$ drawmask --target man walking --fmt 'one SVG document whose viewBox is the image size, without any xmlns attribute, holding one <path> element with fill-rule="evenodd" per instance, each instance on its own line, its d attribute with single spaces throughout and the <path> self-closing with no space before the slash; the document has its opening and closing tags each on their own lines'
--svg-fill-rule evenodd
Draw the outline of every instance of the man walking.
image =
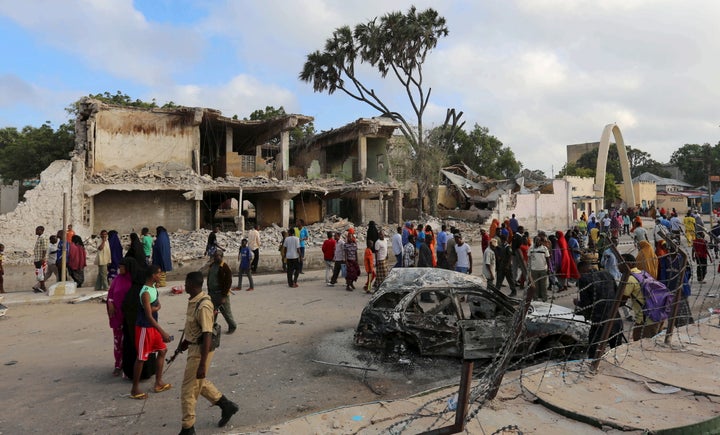
<svg viewBox="0 0 720 435">
<path fill-rule="evenodd" d="M 531 279 L 536 291 L 535 298 L 543 301 L 544 303 L 547 299 L 547 292 L 549 284 L 549 280 L 548 273 L 550 265 L 550 254 L 547 248 L 543 243 L 541 237 L 537 236 L 534 239 L 533 246 L 529 251 L 529 266 Z"/>
<path fill-rule="evenodd" d="M 334 286 L 337 282 L 338 277 L 341 271 L 344 264 L 344 246 L 345 242 L 342 240 L 340 232 L 335 232 L 334 235 L 335 245 L 333 259 L 334 263 L 333 272 L 328 286 Z"/>
<path fill-rule="evenodd" d="M 384 236 L 384 230 L 380 229 L 378 233 L 378 238 L 374 244 L 375 254 L 375 258 L 377 266 L 376 269 L 377 277 L 375 281 L 375 288 L 378 288 L 386 278 L 388 274 L 388 263 L 387 265 L 388 250 L 387 241 Z"/>
<path fill-rule="evenodd" d="M 283 243 L 286 250 L 287 268 L 287 278 L 288 286 L 292 288 L 298 288 L 297 280 L 301 272 L 302 262 L 302 256 L 300 244 L 300 239 L 295 235 L 296 233 L 295 228 L 291 228 L 288 232 L 288 236 Z"/>
<path fill-rule="evenodd" d="M 579 290 L 579 298 L 573 301 L 579 313 L 592 322 L 589 332 L 588 358 L 597 358 L 602 355 L 596 355 L 596 349 L 601 342 L 603 330 L 608 321 L 612 321 L 611 332 L 607 342 L 612 349 L 621 344 L 624 338 L 622 321 L 617 313 L 612 318 L 617 285 L 611 274 L 606 271 L 591 271 L 590 263 L 581 260 L 578 264 L 578 269 L 581 275 L 578 286 Z"/>
<path fill-rule="evenodd" d="M 302 259 L 304 259 L 305 255 L 306 244 L 309 238 L 309 233 L 306 227 L 303 219 L 298 219 L 298 228 L 295 229 L 295 233 L 299 241 L 299 258 L 300 260 L 297 264 L 299 274 L 303 274 L 303 266 Z M 297 281 L 297 279 L 294 280 Z"/>
<path fill-rule="evenodd" d="M 186 291 L 190 296 L 186 313 L 186 320 L 184 330 L 185 338 L 180 346 L 180 351 L 189 350 L 181 390 L 182 428 L 180 435 L 191 435 L 195 434 L 194 426 L 196 418 L 195 412 L 198 396 L 202 395 L 212 404 L 220 407 L 222 412 L 218 426 L 222 428 L 239 409 L 238 405 L 228 399 L 206 378 L 214 353 L 211 348 L 213 325 L 213 304 L 210 297 L 202 291 L 203 277 L 201 272 L 192 272 L 186 275 L 185 286 Z"/>
<path fill-rule="evenodd" d="M 323 243 L 321 250 L 322 250 L 325 264 L 325 281 L 327 286 L 332 286 L 330 276 L 331 278 L 333 271 L 333 261 L 335 253 L 336 241 L 331 231 L 327 231 L 327 239 Z"/>
<path fill-rule="evenodd" d="M 213 262 L 210 266 L 208 273 L 207 282 L 208 293 L 211 298 L 214 305 L 215 309 L 219 311 L 228 324 L 227 334 L 231 334 L 236 331 L 237 325 L 233 317 L 229 299 L 232 282 L 232 272 L 229 266 L 223 260 L 223 251 L 217 250 L 213 256 Z"/>
<path fill-rule="evenodd" d="M 105 230 L 101 230 L 99 243 L 97 247 L 96 264 L 98 269 L 95 287 L 95 291 L 105 291 L 109 289 L 108 280 L 108 265 L 111 261 L 111 252 L 108 240 L 108 232 Z"/>
<path fill-rule="evenodd" d="M 469 245 L 464 242 L 460 233 L 456 233 L 454 236 L 455 244 L 455 249 L 457 257 L 457 261 L 455 264 L 455 271 L 468 274 L 472 274 L 472 258 L 471 249 Z"/>
<path fill-rule="evenodd" d="M 249 286 L 245 291 L 253 291 L 254 289 L 251 266 L 253 258 L 253 253 L 248 246 L 248 239 L 242 239 L 238 254 L 239 272 L 237 289 L 242 290 L 242 283 L 243 275 L 247 275 L 249 282 Z"/>
<path fill-rule="evenodd" d="M 38 283 L 33 286 L 34 293 L 46 292 L 44 272 L 44 263 L 46 259 L 48 248 L 48 240 L 44 236 L 44 227 L 39 225 L 36 229 L 36 241 L 34 247 L 34 264 L 36 271 L 40 270 L 43 274 L 41 279 L 37 279 Z M 40 278 L 42 276 L 36 275 Z"/>
<path fill-rule="evenodd" d="M 253 228 L 248 232 L 248 245 L 253 254 L 251 269 L 252 273 L 256 273 L 259 260 L 259 250 L 261 246 L 261 242 L 259 230 L 259 225 L 255 224 Z"/>
<path fill-rule="evenodd" d="M 437 268 L 447 269 L 447 264 L 448 264 L 446 252 L 446 245 L 448 238 L 448 234 L 446 230 L 446 225 L 441 225 L 441 230 L 437 233 L 436 248 Z"/>
<path fill-rule="evenodd" d="M 402 237 L 402 227 L 397 227 L 396 233 L 392 236 L 391 240 L 392 250 L 396 260 L 396 262 L 393 267 L 402 267 L 402 254 L 403 250 Z"/>
<path fill-rule="evenodd" d="M 496 259 L 495 250 L 497 246 L 497 238 L 492 238 L 494 239 L 490 239 L 488 248 L 483 252 L 483 274 L 487 281 L 489 287 L 494 287 L 495 283 L 496 267 Z"/>
<path fill-rule="evenodd" d="M 497 253 L 497 268 L 496 287 L 499 291 L 504 280 L 507 280 L 510 290 L 509 296 L 513 297 L 517 295 L 515 281 L 511 275 L 512 251 L 511 247 L 507 242 L 507 236 L 500 234 L 500 241 L 501 245 Z"/>
</svg>

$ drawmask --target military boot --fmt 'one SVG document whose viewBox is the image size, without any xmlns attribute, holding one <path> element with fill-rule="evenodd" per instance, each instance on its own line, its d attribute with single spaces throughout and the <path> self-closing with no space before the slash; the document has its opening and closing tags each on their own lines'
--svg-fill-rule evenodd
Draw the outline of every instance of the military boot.
<svg viewBox="0 0 720 435">
<path fill-rule="evenodd" d="M 221 418 L 218 423 L 218 427 L 224 427 L 233 415 L 239 411 L 238 405 L 228 399 L 223 395 L 215 404 L 220 407 L 222 411 Z"/>
</svg>

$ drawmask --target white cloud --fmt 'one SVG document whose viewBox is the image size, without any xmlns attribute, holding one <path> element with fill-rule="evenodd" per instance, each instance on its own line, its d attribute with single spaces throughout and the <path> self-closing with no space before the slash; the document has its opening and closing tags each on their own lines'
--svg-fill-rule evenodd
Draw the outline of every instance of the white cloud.
<svg viewBox="0 0 720 435">
<path fill-rule="evenodd" d="M 237 114 L 240 118 L 247 117 L 253 111 L 257 109 L 263 109 L 267 106 L 273 106 L 277 108 L 283 106 L 288 113 L 292 113 L 298 108 L 298 102 L 292 92 L 275 85 L 263 83 L 251 76 L 239 74 L 226 83 L 215 86 L 181 85 L 165 88 L 160 91 L 165 99 L 171 100 L 180 105 L 207 107 L 221 110 L 224 116 L 232 117 Z"/>
<path fill-rule="evenodd" d="M 90 70 L 106 71 L 119 78 L 132 79 L 146 85 L 156 85 L 167 81 L 170 77 L 198 59 L 203 45 L 195 31 L 188 28 L 148 22 L 134 7 L 131 0 L 96 1 L 71 0 L 60 2 L 52 2 L 37 0 L 26 0 L 22 2 L 7 2 L 0 5 L 0 13 L 7 16 L 34 34 L 39 41 L 73 55 L 85 63 Z"/>
</svg>

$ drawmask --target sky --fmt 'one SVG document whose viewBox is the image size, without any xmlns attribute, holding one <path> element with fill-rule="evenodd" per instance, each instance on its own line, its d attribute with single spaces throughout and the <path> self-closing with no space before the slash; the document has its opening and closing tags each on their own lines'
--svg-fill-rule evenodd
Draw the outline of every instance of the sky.
<svg viewBox="0 0 720 435">
<path fill-rule="evenodd" d="M 447 107 L 462 111 L 467 131 L 480 124 L 511 149 L 523 167 L 555 175 L 567 161 L 565 145 L 599 141 L 604 125 L 617 122 L 628 145 L 649 153 L 656 160 L 668 163 L 673 151 L 688 143 L 719 143 L 720 137 L 720 39 L 716 34 L 720 16 L 720 2 L 713 0 L 444 0 L 407 2 L 403 0 L 136 0 L 0 0 L 0 46 L 4 57 L 0 65 L 0 127 L 40 126 L 48 120 L 55 128 L 70 119 L 65 108 L 84 95 L 120 91 L 135 99 L 219 109 L 227 116 L 246 117 L 265 106 L 284 107 L 286 112 L 313 116 L 317 131 L 340 127 L 359 118 L 379 115 L 375 110 L 340 93 L 314 93 L 311 84 L 297 79 L 308 54 L 321 49 L 336 27 L 363 23 L 392 11 L 407 11 L 412 4 L 421 10 L 431 7 L 446 19 L 450 35 L 441 39 L 424 66 L 425 83 L 433 90 L 424 125 L 432 127 L 443 122 Z M 375 89 L 394 110 L 412 118 L 412 109 L 401 90 L 390 76 L 383 80 L 371 68 L 363 68 L 361 79 Z"/>
</svg>

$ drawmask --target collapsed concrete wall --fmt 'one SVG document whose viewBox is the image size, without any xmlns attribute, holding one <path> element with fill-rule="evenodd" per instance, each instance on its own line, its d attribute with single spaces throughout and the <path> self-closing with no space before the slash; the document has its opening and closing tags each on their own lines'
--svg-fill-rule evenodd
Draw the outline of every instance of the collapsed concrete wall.
<svg viewBox="0 0 720 435">
<path fill-rule="evenodd" d="M 36 238 L 34 229 L 38 226 L 44 226 L 46 236 L 53 234 L 62 228 L 63 200 L 63 193 L 71 194 L 71 186 L 73 162 L 68 160 L 57 160 L 52 163 L 40 174 L 40 183 L 33 189 L 25 193 L 23 202 L 19 203 L 15 210 L 9 213 L 0 215 L 0 242 L 5 245 L 6 252 L 21 251 L 32 252 Z"/>
<path fill-rule="evenodd" d="M 533 235 L 539 230 L 565 230 L 573 225 L 572 212 L 571 185 L 567 180 L 555 179 L 552 184 L 553 188 L 552 193 L 540 193 L 539 191 L 526 193 L 503 194 L 498 199 L 496 208 L 491 216 L 502 221 L 515 214 L 522 226 Z"/>
</svg>

